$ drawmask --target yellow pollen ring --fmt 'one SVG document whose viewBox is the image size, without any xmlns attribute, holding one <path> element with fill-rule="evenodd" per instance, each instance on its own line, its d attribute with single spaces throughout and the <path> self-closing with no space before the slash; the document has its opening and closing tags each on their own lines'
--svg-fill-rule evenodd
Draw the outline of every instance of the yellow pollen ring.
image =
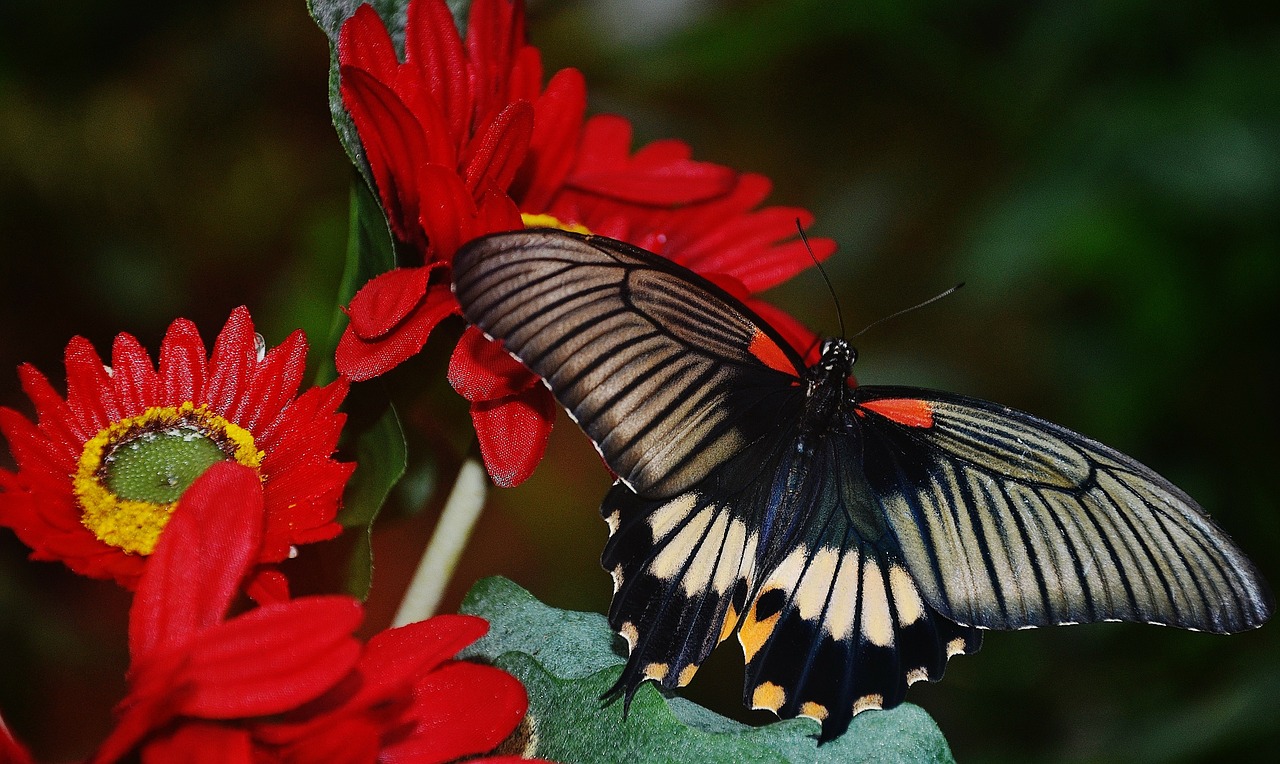
<svg viewBox="0 0 1280 764">
<path fill-rule="evenodd" d="M 201 405 L 186 402 L 177 407 L 151 407 L 140 415 L 115 421 L 86 442 L 73 481 L 73 491 L 82 509 L 81 523 L 100 540 L 127 553 L 147 555 L 152 551 L 177 502 L 159 503 L 123 498 L 111 491 L 103 482 L 103 462 L 117 445 L 145 433 L 176 427 L 190 427 L 196 429 L 219 445 L 228 458 L 257 471 L 265 454 L 257 448 L 251 433 Z"/>
<path fill-rule="evenodd" d="M 591 231 L 586 227 L 576 223 L 566 223 L 551 215 L 545 214 L 521 213 L 522 221 L 526 228 L 554 228 L 586 235 L 590 235 Z"/>
</svg>

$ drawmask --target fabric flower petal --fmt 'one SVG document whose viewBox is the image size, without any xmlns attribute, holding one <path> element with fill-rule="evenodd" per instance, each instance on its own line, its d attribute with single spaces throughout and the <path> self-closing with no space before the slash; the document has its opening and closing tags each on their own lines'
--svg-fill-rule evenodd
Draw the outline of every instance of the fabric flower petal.
<svg viewBox="0 0 1280 764">
<path fill-rule="evenodd" d="M 416 685 L 414 696 L 414 712 L 416 723 L 413 737 L 403 743 L 389 747 L 381 759 L 388 764 L 409 763 L 436 764 L 490 751 L 516 728 L 527 709 L 527 695 L 518 680 L 498 668 L 455 661 L 430 674 Z"/>
<path fill-rule="evenodd" d="M 497 486 L 508 487 L 518 485 L 528 478 L 543 456 L 555 418 L 557 403 L 545 387 L 537 385 L 524 392 L 498 400 L 472 403 L 471 414 L 482 456 L 486 469 Z"/>
<path fill-rule="evenodd" d="M 538 383 L 539 378 L 507 353 L 500 342 L 488 340 L 480 330 L 469 326 L 458 343 L 449 363 L 448 380 L 458 393 L 471 402 L 487 401 L 506 397 L 526 391 Z"/>
<path fill-rule="evenodd" d="M 336 350 L 335 359 L 338 371 L 353 380 L 360 381 L 378 376 L 390 370 L 421 350 L 432 330 L 444 319 L 456 313 L 458 309 L 447 283 L 430 285 L 424 297 L 394 331 L 377 340 L 365 340 L 360 338 L 350 326 L 344 331 Z"/>
</svg>

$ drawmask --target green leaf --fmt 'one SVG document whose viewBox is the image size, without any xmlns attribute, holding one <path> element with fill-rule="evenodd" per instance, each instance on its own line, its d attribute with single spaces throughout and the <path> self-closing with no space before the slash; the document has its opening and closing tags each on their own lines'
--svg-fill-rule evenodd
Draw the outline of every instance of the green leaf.
<svg viewBox="0 0 1280 764">
<path fill-rule="evenodd" d="M 352 554 L 348 567 L 347 586 L 349 592 L 362 599 L 367 596 L 371 583 L 373 566 L 371 536 L 373 523 L 391 490 L 406 472 L 407 452 L 405 437 L 394 407 L 388 404 L 382 414 L 370 428 L 361 434 L 357 443 L 357 468 L 348 484 L 344 500 L 344 507 L 338 518 L 340 523 L 346 527 L 362 527 L 364 532 Z"/>
<path fill-rule="evenodd" d="M 323 384 L 337 377 L 333 360 L 337 345 L 349 319 L 343 309 L 362 286 L 375 276 L 393 269 L 396 265 L 395 246 L 390 229 L 380 204 L 368 186 L 358 178 L 352 182 L 349 206 L 349 225 L 344 268 L 339 287 L 328 339 L 325 346 L 317 349 L 322 360 L 316 374 L 316 384 Z"/>
<path fill-rule="evenodd" d="M 730 720 L 678 697 L 667 698 L 648 682 L 636 694 L 624 721 L 622 702 L 603 703 L 600 699 L 618 677 L 625 660 L 612 646 L 619 641 L 600 614 L 562 611 L 544 605 L 514 583 L 499 577 L 479 581 L 466 596 L 461 611 L 487 618 L 491 631 L 460 656 L 491 661 L 523 681 L 530 696 L 531 747 L 524 753 L 563 762 L 590 763 L 651 761 L 678 762 L 953 762 L 950 749 L 935 723 L 922 709 L 911 705 L 857 715 L 844 736 L 817 746 L 818 723 L 801 717 L 755 728 Z"/>
</svg>

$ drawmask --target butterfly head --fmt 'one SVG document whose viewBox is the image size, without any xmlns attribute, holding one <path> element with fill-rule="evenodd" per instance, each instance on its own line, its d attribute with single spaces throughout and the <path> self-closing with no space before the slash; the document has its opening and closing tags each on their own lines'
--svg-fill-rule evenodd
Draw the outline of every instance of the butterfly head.
<svg viewBox="0 0 1280 764">
<path fill-rule="evenodd" d="M 821 351 L 821 356 L 811 369 L 815 376 L 825 378 L 834 377 L 843 380 L 851 376 L 853 367 L 857 359 L 857 351 L 847 340 L 841 337 L 834 337 L 824 340 Z"/>
</svg>

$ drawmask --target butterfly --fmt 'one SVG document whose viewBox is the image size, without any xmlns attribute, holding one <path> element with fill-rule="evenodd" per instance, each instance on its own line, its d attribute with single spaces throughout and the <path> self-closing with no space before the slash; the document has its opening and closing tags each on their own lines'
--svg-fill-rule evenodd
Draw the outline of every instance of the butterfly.
<svg viewBox="0 0 1280 764">
<path fill-rule="evenodd" d="M 736 635 L 746 662 L 744 698 L 750 707 L 819 720 L 822 741 L 838 736 L 862 710 L 897 706 L 913 682 L 940 679 L 951 656 L 978 650 L 983 631 L 1103 621 L 1147 622 L 1223 634 L 1260 626 L 1273 611 L 1274 599 L 1252 564 L 1189 496 L 1139 462 L 1089 438 L 1021 411 L 956 394 L 906 387 L 853 385 L 854 348 L 843 338 L 826 339 L 817 362 L 809 366 L 775 328 L 716 284 L 653 253 L 612 239 L 545 228 L 483 236 L 459 250 L 453 262 L 453 288 L 465 318 L 538 375 L 592 441 L 618 479 L 601 504 L 611 534 L 601 558 L 615 585 L 608 622 L 626 640 L 630 655 L 614 692 L 630 698 L 645 680 L 672 689 L 686 685 L 717 644 Z"/>
</svg>

